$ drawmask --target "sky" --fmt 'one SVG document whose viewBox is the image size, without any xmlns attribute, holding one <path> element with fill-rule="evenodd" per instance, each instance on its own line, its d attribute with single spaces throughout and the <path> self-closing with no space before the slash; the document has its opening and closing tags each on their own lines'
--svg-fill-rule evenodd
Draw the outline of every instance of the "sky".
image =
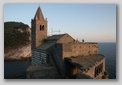
<svg viewBox="0 0 122 85">
<path fill-rule="evenodd" d="M 48 35 L 51 35 L 51 29 L 53 29 L 53 31 L 58 31 L 58 30 L 62 31 L 60 32 L 61 34 L 66 33 L 70 34 L 74 39 L 79 39 L 77 40 L 82 41 L 83 38 L 85 42 L 116 42 L 116 5 L 114 4 L 5 4 L 4 7 L 4 22 L 11 21 L 22 22 L 29 25 L 31 28 L 31 19 L 33 19 L 37 10 L 37 9 L 40 5 L 40 7 L 43 13 L 44 18 L 47 18 L 48 22 Z M 55 34 L 54 32 L 53 34 Z"/>
</svg>

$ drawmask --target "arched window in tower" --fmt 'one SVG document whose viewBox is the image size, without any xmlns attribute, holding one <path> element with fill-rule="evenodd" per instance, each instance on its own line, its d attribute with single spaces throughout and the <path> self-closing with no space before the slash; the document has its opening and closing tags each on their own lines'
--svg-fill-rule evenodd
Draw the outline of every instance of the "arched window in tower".
<svg viewBox="0 0 122 85">
<path fill-rule="evenodd" d="M 40 32 L 42 29 L 42 25 L 40 25 Z"/>
<path fill-rule="evenodd" d="M 43 31 L 44 29 L 44 25 L 40 25 L 40 31 Z"/>
<path fill-rule="evenodd" d="M 42 25 L 42 30 L 44 30 L 44 25 Z"/>
</svg>

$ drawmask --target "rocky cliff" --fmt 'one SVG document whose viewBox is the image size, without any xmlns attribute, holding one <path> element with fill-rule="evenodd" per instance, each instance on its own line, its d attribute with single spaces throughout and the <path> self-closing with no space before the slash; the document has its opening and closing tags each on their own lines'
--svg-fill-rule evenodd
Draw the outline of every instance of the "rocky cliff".
<svg viewBox="0 0 122 85">
<path fill-rule="evenodd" d="M 13 60 L 11 61 L 16 60 L 22 60 L 29 59 L 31 55 L 31 44 L 30 46 L 31 38 L 31 30 L 29 26 L 28 25 L 21 22 L 4 22 L 4 60 L 9 60 L 9 61 Z"/>
<path fill-rule="evenodd" d="M 30 45 L 23 46 L 19 48 L 15 49 L 12 50 L 4 54 L 4 60 L 12 61 L 15 60 L 23 60 L 30 59 L 31 53 L 31 45 L 29 44 Z"/>
</svg>

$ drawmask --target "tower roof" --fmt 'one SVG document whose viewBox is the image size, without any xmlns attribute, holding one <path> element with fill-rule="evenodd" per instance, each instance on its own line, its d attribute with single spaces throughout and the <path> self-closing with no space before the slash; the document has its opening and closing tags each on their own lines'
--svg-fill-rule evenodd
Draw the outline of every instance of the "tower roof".
<svg viewBox="0 0 122 85">
<path fill-rule="evenodd" d="M 34 18 L 36 20 L 44 20 L 43 14 L 40 7 L 38 7 L 37 11 Z"/>
</svg>

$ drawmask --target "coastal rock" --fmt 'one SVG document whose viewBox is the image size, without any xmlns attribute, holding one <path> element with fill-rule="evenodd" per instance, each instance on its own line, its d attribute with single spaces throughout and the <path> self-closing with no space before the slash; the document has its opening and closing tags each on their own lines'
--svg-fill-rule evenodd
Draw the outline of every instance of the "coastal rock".
<svg viewBox="0 0 122 85">
<path fill-rule="evenodd" d="M 12 50 L 4 54 L 4 60 L 18 60 L 29 59 L 31 55 L 31 45 L 29 44 L 30 45 L 23 46 L 17 49 Z"/>
</svg>

